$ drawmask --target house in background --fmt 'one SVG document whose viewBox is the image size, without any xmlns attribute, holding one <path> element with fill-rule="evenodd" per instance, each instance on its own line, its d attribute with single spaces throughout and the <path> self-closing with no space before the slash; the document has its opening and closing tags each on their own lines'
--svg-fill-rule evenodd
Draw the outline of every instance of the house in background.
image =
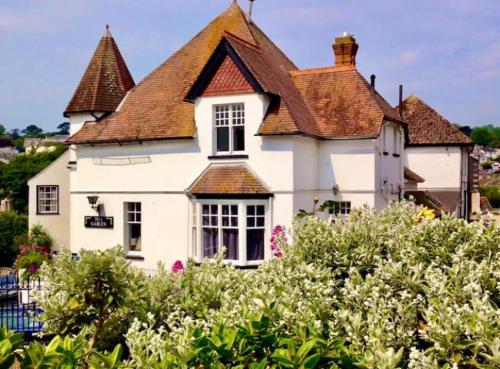
<svg viewBox="0 0 500 369">
<path fill-rule="evenodd" d="M 405 150 L 405 195 L 414 197 L 417 203 L 421 203 L 442 212 L 454 212 L 458 217 L 468 219 L 472 213 L 479 212 L 479 194 L 477 188 L 472 187 L 473 166 L 471 170 L 471 163 L 478 164 L 470 155 L 474 146 L 471 140 L 419 97 L 412 95 L 402 102 L 402 116 L 408 123 L 409 138 Z"/>
<path fill-rule="evenodd" d="M 69 222 L 70 208 L 69 174 L 67 166 L 70 158 L 70 153 L 67 149 L 63 154 L 42 171 L 37 174 L 28 181 L 29 191 L 29 228 L 35 225 L 39 224 L 49 231 L 54 243 L 55 250 L 65 249 L 70 249 L 70 226 Z"/>
<path fill-rule="evenodd" d="M 54 136 L 35 138 L 26 138 L 24 141 L 24 148 L 26 153 L 30 153 L 34 152 L 38 153 L 45 152 L 50 152 L 56 149 L 56 144 L 64 144 L 69 137 L 68 135 L 54 135 Z"/>
<path fill-rule="evenodd" d="M 134 266 L 153 269 L 159 260 L 168 263 L 179 259 L 213 257 L 220 247 L 226 246 L 226 260 L 242 267 L 251 267 L 272 256 L 267 243 L 274 225 L 290 225 L 295 212 L 312 208 L 314 198 L 336 201 L 330 212 L 342 215 L 364 204 L 380 209 L 403 196 L 403 155 L 406 125 L 397 112 L 356 69 L 357 42 L 350 34 L 335 38 L 331 66 L 300 70 L 233 1 L 229 8 L 207 25 L 204 29 L 136 86 L 109 30 L 103 36 L 81 81 L 64 114 L 70 121 L 69 155 L 66 174 L 69 179 L 69 246 L 59 243 L 77 253 L 80 249 L 102 249 L 122 244 Z M 30 215 L 44 197 L 30 198 Z M 57 201 L 51 194 L 46 207 L 53 209 Z M 41 176 L 35 181 L 38 187 L 45 180 Z M 33 221 L 49 215 L 37 214 Z M 46 171 L 57 170 L 55 163 Z"/>
</svg>

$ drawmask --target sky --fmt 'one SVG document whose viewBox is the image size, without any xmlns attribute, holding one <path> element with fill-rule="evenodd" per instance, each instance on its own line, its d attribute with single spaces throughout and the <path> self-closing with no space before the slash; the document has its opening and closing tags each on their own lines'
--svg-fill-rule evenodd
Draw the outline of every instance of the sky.
<svg viewBox="0 0 500 369">
<path fill-rule="evenodd" d="M 452 122 L 467 125 L 500 124 L 500 0 L 255 0 L 253 19 L 282 50 L 302 69 L 332 65 L 334 59 L 331 46 L 335 37 L 345 32 L 353 33 L 360 47 L 357 57 L 357 67 L 366 78 L 375 73 L 377 90 L 393 105 L 397 104 L 399 84 L 404 84 L 404 95 L 417 94 Z M 230 0 L 0 0 L 0 123 L 9 128 L 24 128 L 29 124 L 35 124 L 49 131 L 65 120 L 62 115 L 105 29 L 107 23 L 136 82 L 140 81 L 197 33 L 211 20 L 231 4 Z M 237 0 L 245 10 L 248 6 L 248 0 Z"/>
</svg>

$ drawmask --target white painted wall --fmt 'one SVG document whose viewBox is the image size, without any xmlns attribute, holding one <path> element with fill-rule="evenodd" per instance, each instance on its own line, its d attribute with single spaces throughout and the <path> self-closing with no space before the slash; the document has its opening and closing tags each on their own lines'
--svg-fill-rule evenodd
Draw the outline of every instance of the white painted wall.
<svg viewBox="0 0 500 369">
<path fill-rule="evenodd" d="M 410 147 L 406 148 L 406 165 L 413 171 L 425 179 L 425 182 L 418 184 L 418 190 L 455 190 L 461 188 L 462 147 L 452 146 L 445 147 L 443 146 L 432 146 L 430 147 Z"/>
<path fill-rule="evenodd" d="M 69 172 L 67 165 L 70 155 L 69 151 L 65 151 L 59 158 L 46 168 L 28 181 L 29 189 L 29 224 L 30 230 L 33 225 L 40 224 L 49 231 L 54 243 L 53 250 L 59 250 L 70 247 L 70 207 L 69 184 Z M 59 214 L 55 215 L 50 214 L 37 214 L 37 185 L 55 185 L 59 186 Z"/>
<path fill-rule="evenodd" d="M 112 144 L 91 146 L 79 145 L 72 148 L 72 156 L 77 162 L 76 168 L 71 172 L 71 250 L 77 252 L 81 249 L 100 249 L 125 244 L 124 202 L 142 202 L 142 251 L 143 261 L 132 261 L 133 265 L 147 269 L 156 267 L 158 260 L 170 264 L 176 260 L 185 260 L 193 253 L 190 249 L 191 229 L 191 199 L 186 196 L 186 191 L 210 163 L 239 162 L 247 163 L 275 195 L 271 200 L 269 232 L 277 223 L 290 227 L 293 216 L 300 209 L 312 210 L 314 196 L 320 196 L 320 203 L 327 200 L 351 201 L 353 208 L 367 205 L 371 207 L 384 207 L 390 199 L 381 189 L 380 179 L 383 175 L 395 182 L 402 175 L 396 171 L 401 163 L 391 157 L 386 164 L 381 157 L 379 139 L 323 141 L 299 136 L 260 137 L 255 135 L 264 117 L 269 102 L 267 97 L 253 93 L 240 95 L 198 98 L 195 104 L 196 137 L 192 139 L 124 144 Z M 215 160 L 208 158 L 216 154 L 213 123 L 213 105 L 243 103 L 245 107 L 245 153 L 249 159 L 233 159 Z M 97 195 L 104 206 L 102 215 L 113 216 L 115 225 L 113 230 L 84 228 L 84 216 L 97 215 L 86 200 L 88 195 Z M 71 116 L 72 127 L 77 130 L 90 116 Z M 332 189 L 336 184 L 340 191 L 334 196 Z"/>
</svg>

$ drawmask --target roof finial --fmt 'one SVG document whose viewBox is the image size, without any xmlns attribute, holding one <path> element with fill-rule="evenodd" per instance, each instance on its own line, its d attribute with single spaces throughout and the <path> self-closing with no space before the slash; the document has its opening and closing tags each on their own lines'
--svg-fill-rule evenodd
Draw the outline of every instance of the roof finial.
<svg viewBox="0 0 500 369">
<path fill-rule="evenodd" d="M 112 37 L 112 36 L 109 30 L 109 24 L 106 24 L 105 27 L 105 32 L 103 37 Z"/>
<path fill-rule="evenodd" d="M 253 4 L 255 0 L 249 0 L 249 5 L 248 18 L 248 22 L 252 22 L 252 18 Z"/>
</svg>

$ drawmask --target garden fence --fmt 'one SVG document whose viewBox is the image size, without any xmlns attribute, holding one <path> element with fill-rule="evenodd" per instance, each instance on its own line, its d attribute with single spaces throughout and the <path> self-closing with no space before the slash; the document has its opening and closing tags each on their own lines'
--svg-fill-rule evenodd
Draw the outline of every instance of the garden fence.
<svg viewBox="0 0 500 369">
<path fill-rule="evenodd" d="M 40 331 L 42 323 L 36 317 L 42 312 L 37 306 L 33 299 L 33 292 L 42 289 L 42 284 L 39 278 L 31 279 L 26 275 L 20 275 L 19 273 L 12 271 L 13 272 L 0 274 L 0 326 L 5 326 L 12 331 L 25 333 L 25 338 L 29 339 L 33 334 Z"/>
</svg>

